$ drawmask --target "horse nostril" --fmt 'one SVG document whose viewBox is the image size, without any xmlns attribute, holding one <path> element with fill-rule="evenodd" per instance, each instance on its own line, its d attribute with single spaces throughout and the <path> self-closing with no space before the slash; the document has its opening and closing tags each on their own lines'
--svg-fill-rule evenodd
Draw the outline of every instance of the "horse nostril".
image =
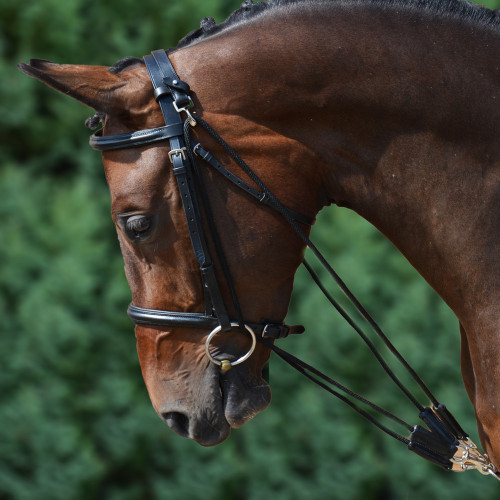
<svg viewBox="0 0 500 500">
<path fill-rule="evenodd" d="M 177 412 L 169 412 L 165 413 L 162 413 L 162 417 L 170 428 L 180 436 L 188 438 L 189 436 L 189 418 L 185 414 Z"/>
</svg>

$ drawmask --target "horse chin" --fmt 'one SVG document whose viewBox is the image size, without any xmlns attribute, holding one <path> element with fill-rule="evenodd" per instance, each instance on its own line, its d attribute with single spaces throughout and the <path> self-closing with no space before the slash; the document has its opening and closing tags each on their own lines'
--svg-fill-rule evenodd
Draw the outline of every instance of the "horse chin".
<svg viewBox="0 0 500 500">
<path fill-rule="evenodd" d="M 216 419 L 213 414 L 209 425 L 198 425 L 199 432 L 191 432 L 191 435 L 186 436 L 195 441 L 199 444 L 206 447 L 218 445 L 230 436 L 231 428 L 240 428 L 268 406 L 271 399 L 271 391 L 269 385 L 263 380 L 257 385 L 253 385 L 242 384 L 240 378 L 235 372 L 231 376 L 225 375 L 221 383 L 221 394 L 223 409 L 223 414 L 218 414 Z M 177 431 L 167 419 L 167 424 L 175 431 Z M 210 422 L 205 418 L 203 418 L 206 423 Z"/>
</svg>

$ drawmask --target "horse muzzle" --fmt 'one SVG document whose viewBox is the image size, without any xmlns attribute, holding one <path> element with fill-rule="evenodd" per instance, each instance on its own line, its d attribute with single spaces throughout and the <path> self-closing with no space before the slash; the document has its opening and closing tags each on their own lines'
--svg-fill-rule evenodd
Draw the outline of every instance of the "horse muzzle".
<svg viewBox="0 0 500 500">
<path fill-rule="evenodd" d="M 224 373 L 214 364 L 210 363 L 204 376 L 200 378 L 195 385 L 197 389 L 195 393 L 187 392 L 182 399 L 176 397 L 172 400 L 172 394 L 165 394 L 165 399 L 156 411 L 169 427 L 180 436 L 191 439 L 204 446 L 211 446 L 219 444 L 229 436 L 232 428 L 237 428 L 241 427 L 269 405 L 271 398 L 271 392 L 269 386 L 262 377 L 249 377 L 249 370 L 243 366 L 236 366 L 228 372 Z"/>
</svg>

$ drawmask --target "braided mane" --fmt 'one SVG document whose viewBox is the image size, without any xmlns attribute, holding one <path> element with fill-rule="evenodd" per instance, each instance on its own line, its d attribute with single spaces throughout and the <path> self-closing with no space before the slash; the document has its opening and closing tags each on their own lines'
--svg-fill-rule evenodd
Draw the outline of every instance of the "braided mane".
<svg viewBox="0 0 500 500">
<path fill-rule="evenodd" d="M 480 24 L 491 27 L 500 27 L 500 17 L 497 12 L 467 1 L 449 0 L 275 0 L 261 1 L 245 0 L 239 9 L 233 12 L 224 22 L 217 24 L 213 18 L 206 18 L 202 19 L 200 28 L 188 34 L 180 40 L 176 48 L 184 47 L 193 43 L 207 38 L 237 24 L 243 23 L 260 15 L 269 15 L 278 8 L 291 7 L 309 10 L 315 6 L 327 6 L 374 5 L 378 5 L 384 8 L 398 7 L 400 9 L 406 9 L 416 12 L 423 12 L 434 13 L 446 17 L 454 17 L 476 24 Z"/>
</svg>

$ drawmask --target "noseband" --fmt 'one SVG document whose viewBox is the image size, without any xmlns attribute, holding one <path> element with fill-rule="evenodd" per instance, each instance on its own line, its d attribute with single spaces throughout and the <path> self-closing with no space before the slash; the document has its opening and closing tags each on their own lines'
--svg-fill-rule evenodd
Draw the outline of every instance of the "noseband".
<svg viewBox="0 0 500 500">
<path fill-rule="evenodd" d="M 129 133 L 103 136 L 101 130 L 90 137 L 92 148 L 103 151 L 142 146 L 169 139 L 170 145 L 169 156 L 178 185 L 194 254 L 200 266 L 202 284 L 205 296 L 205 313 L 184 312 L 150 309 L 131 304 L 127 312 L 136 325 L 168 327 L 175 326 L 212 330 L 206 340 L 205 349 L 207 357 L 225 371 L 249 358 L 259 340 L 294 368 L 321 387 L 340 399 L 388 435 L 407 445 L 408 449 L 447 470 L 462 471 L 473 469 L 500 479 L 499 473 L 486 455 L 481 453 L 444 405 L 440 404 L 421 379 L 409 365 L 329 264 L 302 229 L 299 224 L 313 224 L 311 219 L 284 206 L 230 146 L 201 118 L 190 113 L 193 103 L 189 95 L 189 86 L 178 77 L 165 51 L 159 50 L 144 58 L 154 89 L 154 96 L 161 108 L 166 126 Z M 262 321 L 258 323 L 245 322 L 214 222 L 206 191 L 194 156 L 201 158 L 233 184 L 280 214 L 301 238 L 358 311 L 430 399 L 431 407 L 423 407 L 398 378 L 386 363 L 369 338 L 327 291 L 311 267 L 304 261 L 305 267 L 330 302 L 365 342 L 388 375 L 419 411 L 419 418 L 428 426 L 411 425 L 384 409 L 360 396 L 306 363 L 276 346 L 272 341 L 305 331 L 302 326 L 289 326 L 281 322 Z M 260 189 L 252 187 L 227 169 L 211 154 L 199 144 L 194 144 L 190 138 L 190 127 L 201 125 L 223 148 Z M 235 329 L 251 336 L 251 346 L 247 353 L 235 360 L 217 359 L 210 353 L 210 344 L 215 335 Z M 230 319 L 222 296 L 205 235 L 202 212 L 204 216 L 238 318 Z M 388 429 L 355 402 L 363 404 L 406 428 L 410 435 L 409 439 Z M 186 113 L 187 119 L 183 122 L 181 113 Z"/>
</svg>

